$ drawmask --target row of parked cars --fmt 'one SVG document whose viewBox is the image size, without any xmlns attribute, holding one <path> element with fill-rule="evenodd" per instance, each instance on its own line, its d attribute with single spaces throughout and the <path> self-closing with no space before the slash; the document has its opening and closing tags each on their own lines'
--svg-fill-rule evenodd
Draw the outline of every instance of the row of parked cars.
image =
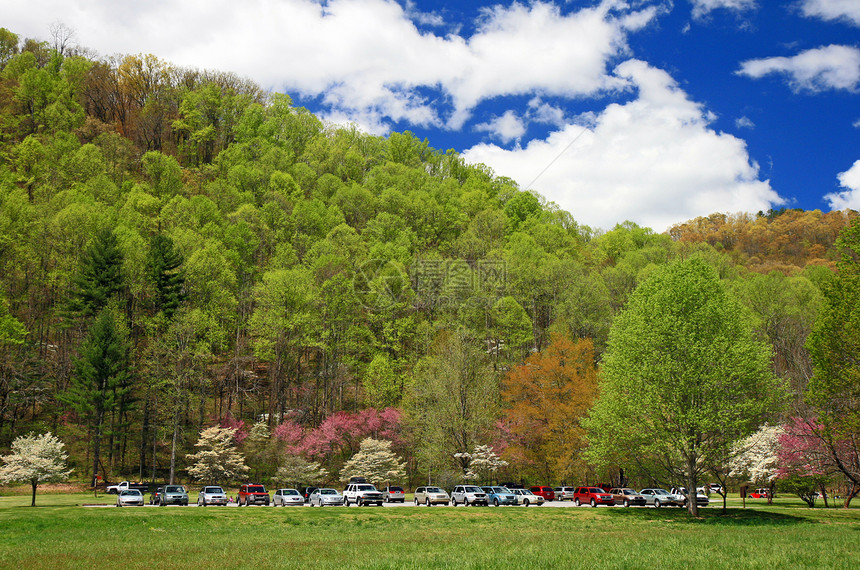
<svg viewBox="0 0 860 570">
<path fill-rule="evenodd" d="M 583 505 L 651 506 L 658 508 L 665 506 L 687 506 L 686 489 L 674 487 L 670 492 L 660 488 L 647 488 L 637 492 L 633 489 L 620 487 L 607 490 L 600 487 L 562 487 L 534 486 L 528 489 L 514 486 L 481 486 L 464 484 L 455 486 L 450 494 L 438 486 L 420 486 L 414 490 L 414 505 L 484 505 L 504 506 L 508 505 L 539 506 L 546 501 L 571 500 L 578 506 Z M 303 492 L 292 488 L 277 489 L 271 497 L 263 484 L 246 484 L 241 486 L 236 498 L 238 506 L 260 505 L 265 506 L 300 506 L 306 504 L 313 506 L 368 505 L 382 506 L 385 502 L 405 502 L 405 493 L 402 487 L 390 486 L 381 491 L 361 478 L 354 478 L 341 493 L 333 488 L 304 487 Z M 151 494 L 149 504 L 163 506 L 171 504 L 189 505 L 188 494 L 183 485 L 164 485 Z M 220 486 L 204 486 L 198 494 L 197 506 L 224 506 L 233 501 Z M 116 506 L 144 505 L 143 494 L 137 488 L 120 491 L 117 497 Z M 703 493 L 697 491 L 696 499 L 698 506 L 708 506 L 709 498 Z"/>
</svg>

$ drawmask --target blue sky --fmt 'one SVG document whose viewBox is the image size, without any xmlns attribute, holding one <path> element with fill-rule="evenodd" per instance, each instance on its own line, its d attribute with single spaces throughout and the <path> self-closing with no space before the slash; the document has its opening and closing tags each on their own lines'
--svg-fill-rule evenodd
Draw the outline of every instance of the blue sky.
<svg viewBox="0 0 860 570">
<path fill-rule="evenodd" d="M 578 222 L 606 230 L 627 219 L 663 231 L 672 224 L 710 213 L 754 212 L 781 207 L 824 210 L 860 209 L 860 0 L 691 0 L 495 3 L 440 0 L 261 0 L 231 1 L 33 0 L 0 7 L 0 24 L 23 37 L 50 40 L 50 25 L 60 22 L 75 31 L 74 42 L 101 55 L 150 53 L 177 65 L 236 72 L 274 91 L 282 91 L 330 122 L 355 124 L 373 134 L 409 130 L 439 149 L 455 148 L 470 162 L 481 162 L 570 211 Z"/>
</svg>

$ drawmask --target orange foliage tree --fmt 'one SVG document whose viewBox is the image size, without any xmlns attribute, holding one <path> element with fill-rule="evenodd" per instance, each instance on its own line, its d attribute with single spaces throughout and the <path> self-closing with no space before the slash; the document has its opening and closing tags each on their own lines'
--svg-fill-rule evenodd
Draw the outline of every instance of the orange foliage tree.
<svg viewBox="0 0 860 570">
<path fill-rule="evenodd" d="M 502 456 L 510 462 L 510 470 L 523 478 L 540 478 L 542 482 L 571 482 L 584 477 L 585 463 L 580 457 L 584 446 L 584 431 L 579 421 L 587 412 L 596 396 L 597 388 L 597 375 L 592 341 L 588 339 L 573 341 L 555 334 L 551 343 L 544 351 L 532 354 L 523 364 L 511 370 L 504 381 L 502 394 L 505 407 L 502 423 L 503 429 L 509 436 L 508 446 Z"/>
</svg>

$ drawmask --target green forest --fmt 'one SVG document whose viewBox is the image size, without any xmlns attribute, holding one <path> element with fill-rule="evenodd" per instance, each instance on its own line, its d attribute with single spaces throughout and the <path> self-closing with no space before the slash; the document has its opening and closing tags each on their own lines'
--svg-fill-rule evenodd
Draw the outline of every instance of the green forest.
<svg viewBox="0 0 860 570">
<path fill-rule="evenodd" d="M 501 459 L 491 479 L 549 484 L 615 481 L 620 470 L 641 485 L 662 482 L 659 453 L 627 457 L 589 442 L 589 412 L 599 396 L 604 353 L 626 337 L 609 334 L 640 285 L 673 264 L 693 259 L 708 266 L 731 301 L 736 320 L 768 349 L 767 368 L 788 394 L 745 430 L 815 417 L 826 426 L 842 412 L 825 413 L 829 400 L 810 398 L 811 387 L 824 394 L 809 336 L 826 313 L 828 326 L 839 328 L 827 295 L 853 267 L 845 255 L 858 213 L 787 210 L 752 213 L 718 213 L 676 225 L 663 234 L 624 220 L 609 229 L 590 228 L 540 195 L 407 131 L 380 137 L 324 122 L 283 94 L 273 93 L 229 72 L 181 68 L 150 54 L 102 56 L 0 30 L 0 454 L 20 435 L 50 431 L 64 441 L 77 479 L 190 480 L 188 458 L 202 430 L 218 425 L 233 429 L 254 481 L 273 483 L 279 468 L 298 460 L 323 465 L 332 482 L 342 480 L 341 468 L 367 437 L 389 440 L 406 465 L 405 483 L 461 481 L 476 448 L 489 445 Z M 813 476 L 833 487 L 853 480 L 844 471 L 823 468 Z M 853 384 L 842 390 L 860 399 L 855 363 Z M 821 437 L 844 437 L 828 427 Z"/>
</svg>

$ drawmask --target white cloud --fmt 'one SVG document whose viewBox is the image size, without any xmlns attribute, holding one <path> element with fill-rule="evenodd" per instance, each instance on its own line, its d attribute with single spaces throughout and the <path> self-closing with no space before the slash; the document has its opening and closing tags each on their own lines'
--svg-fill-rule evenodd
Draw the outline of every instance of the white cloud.
<svg viewBox="0 0 860 570">
<path fill-rule="evenodd" d="M 739 12 L 753 9 L 757 7 L 756 0 L 691 0 L 693 7 L 693 17 L 698 19 L 706 16 L 716 9 L 725 9 Z"/>
<path fill-rule="evenodd" d="M 113 0 L 30 0 L 26 6 L 0 8 L 2 25 L 24 36 L 46 38 L 48 29 L 34 29 L 37 14 L 48 14 L 76 31 L 79 42 L 103 55 L 149 53 L 181 66 L 239 71 L 268 89 L 283 90 L 309 96 L 323 96 L 333 115 L 379 115 L 385 122 L 406 120 L 413 125 L 461 127 L 479 102 L 499 96 L 541 93 L 547 96 L 582 97 L 618 89 L 620 82 L 606 71 L 608 62 L 627 50 L 626 35 L 648 24 L 658 13 L 654 6 L 632 11 L 623 0 L 604 0 L 598 5 L 563 14 L 557 5 L 538 1 L 527 4 L 494 5 L 484 11 L 473 35 L 466 37 L 450 32 L 445 36 L 419 30 L 411 18 L 443 27 L 437 14 L 418 14 L 411 4 L 405 9 L 393 0 L 210 0 L 206 2 Z"/>
<path fill-rule="evenodd" d="M 860 49 L 854 47 L 837 45 L 831 45 L 819 48 L 807 50 L 792 57 L 775 57 L 745 61 L 736 73 L 757 79 L 769 74 L 775 73 L 787 76 L 788 82 L 793 90 L 816 92 L 829 89 L 843 89 L 855 92 L 860 84 Z"/>
<path fill-rule="evenodd" d="M 856 0 L 803 0 L 801 7 L 803 13 L 807 16 L 816 17 L 826 20 L 844 20 L 860 26 L 860 3 Z"/>
<path fill-rule="evenodd" d="M 840 184 L 846 190 L 825 195 L 824 198 L 830 205 L 832 210 L 842 210 L 846 208 L 850 208 L 856 210 L 860 210 L 860 160 L 857 160 L 850 169 L 837 175 L 837 178 Z"/>
<path fill-rule="evenodd" d="M 755 124 L 752 120 L 745 116 L 735 119 L 735 124 L 737 128 L 742 128 L 753 129 L 755 128 Z"/>
<path fill-rule="evenodd" d="M 518 140 L 526 133 L 526 127 L 523 121 L 518 117 L 514 111 L 508 110 L 501 116 L 495 117 L 487 123 L 479 124 L 475 126 L 475 130 L 489 132 L 492 136 L 500 140 L 505 144 L 509 143 L 514 140 Z"/>
<path fill-rule="evenodd" d="M 585 125 L 577 122 L 551 134 L 546 140 L 532 140 L 525 148 L 510 150 L 487 144 L 478 145 L 463 153 L 466 161 L 486 163 L 498 174 L 511 177 L 525 187 L 533 188 L 571 213 L 578 222 L 606 229 L 627 219 L 662 231 L 674 223 L 710 213 L 764 210 L 784 202 L 766 181 L 758 180 L 758 166 L 750 160 L 744 141 L 728 134 L 715 132 L 708 126 L 714 117 L 699 104 L 689 100 L 667 73 L 638 60 L 629 60 L 616 67 L 615 76 L 638 88 L 638 98 L 626 104 L 611 104 Z"/>
<path fill-rule="evenodd" d="M 565 111 L 560 107 L 552 105 L 543 101 L 538 97 L 534 97 L 528 103 L 528 117 L 534 122 L 552 125 L 560 127 L 565 124 Z"/>
</svg>

